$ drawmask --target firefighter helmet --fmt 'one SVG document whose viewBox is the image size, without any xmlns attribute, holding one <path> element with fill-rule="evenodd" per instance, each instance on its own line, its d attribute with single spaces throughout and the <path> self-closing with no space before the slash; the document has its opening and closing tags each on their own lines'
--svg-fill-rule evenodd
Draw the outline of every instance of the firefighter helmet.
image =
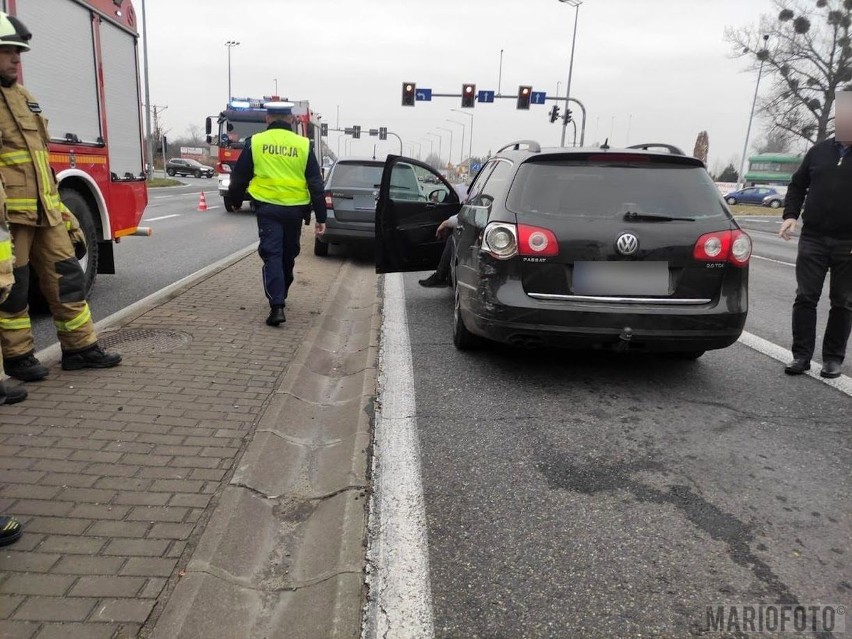
<svg viewBox="0 0 852 639">
<path fill-rule="evenodd" d="M 32 37 L 31 33 L 23 23 L 16 17 L 0 12 L 0 46 L 6 45 L 10 45 L 18 47 L 22 50 L 26 51 L 30 50 L 29 41 Z"/>
</svg>

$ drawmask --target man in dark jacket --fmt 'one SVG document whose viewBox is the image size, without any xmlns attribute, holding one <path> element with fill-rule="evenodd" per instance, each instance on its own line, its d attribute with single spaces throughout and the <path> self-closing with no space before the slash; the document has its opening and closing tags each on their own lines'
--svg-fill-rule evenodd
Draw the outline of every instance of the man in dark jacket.
<svg viewBox="0 0 852 639">
<path fill-rule="evenodd" d="M 793 361 L 784 369 L 788 375 L 800 375 L 810 369 L 816 338 L 817 307 L 826 277 L 830 271 L 830 310 L 822 347 L 823 362 L 821 377 L 836 378 L 840 376 L 852 324 L 852 92 L 843 92 L 837 96 L 836 136 L 815 145 L 806 155 L 801 166 L 794 175 L 787 193 L 780 237 L 789 241 L 801 212 L 803 221 L 796 266 L 797 290 L 792 319 L 793 341 Z"/>
</svg>

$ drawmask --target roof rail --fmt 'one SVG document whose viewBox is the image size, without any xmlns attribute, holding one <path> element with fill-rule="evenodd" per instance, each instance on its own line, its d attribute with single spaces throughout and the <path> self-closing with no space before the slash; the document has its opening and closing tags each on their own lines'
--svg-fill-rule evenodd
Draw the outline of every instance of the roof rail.
<svg viewBox="0 0 852 639">
<path fill-rule="evenodd" d="M 535 141 L 529 140 L 520 140 L 511 143 L 502 147 L 496 152 L 499 153 L 508 149 L 512 148 L 515 150 L 520 150 L 520 145 L 526 145 L 532 153 L 541 153 L 541 147 L 539 143 Z"/>
<path fill-rule="evenodd" d="M 642 144 L 629 146 L 628 149 L 637 150 L 643 150 L 647 151 L 653 149 L 666 149 L 670 154 L 684 156 L 685 154 L 680 148 L 664 143 L 646 143 Z"/>
</svg>

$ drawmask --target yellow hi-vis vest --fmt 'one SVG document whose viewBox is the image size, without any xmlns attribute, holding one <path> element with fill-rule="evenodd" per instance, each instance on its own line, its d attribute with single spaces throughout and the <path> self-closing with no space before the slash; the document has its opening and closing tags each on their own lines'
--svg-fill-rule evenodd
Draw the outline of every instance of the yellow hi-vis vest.
<svg viewBox="0 0 852 639">
<path fill-rule="evenodd" d="M 310 150 L 310 140 L 285 129 L 274 128 L 252 136 L 251 146 L 254 168 L 254 175 L 248 187 L 248 192 L 254 200 L 281 206 L 298 206 L 310 204 L 311 199 L 305 174 Z"/>
</svg>

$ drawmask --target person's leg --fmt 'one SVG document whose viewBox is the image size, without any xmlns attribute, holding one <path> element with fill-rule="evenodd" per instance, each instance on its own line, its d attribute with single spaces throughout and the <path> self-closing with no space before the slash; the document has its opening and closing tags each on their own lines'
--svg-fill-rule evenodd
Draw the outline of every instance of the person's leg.
<svg viewBox="0 0 852 639">
<path fill-rule="evenodd" d="M 831 307 L 823 341 L 823 361 L 840 363 L 844 361 L 849 338 L 852 331 L 852 242 L 834 242 L 830 270 L 830 299 Z"/>
<path fill-rule="evenodd" d="M 420 285 L 426 287 L 436 287 L 445 286 L 449 283 L 450 268 L 452 260 L 454 256 L 454 242 L 451 236 L 446 241 L 444 247 L 437 269 L 431 276 L 423 280 L 419 280 Z"/>
<path fill-rule="evenodd" d="M 286 288 L 283 264 L 283 228 L 274 207 L 267 205 L 261 205 L 256 213 L 259 237 L 259 254 L 263 262 L 263 269 L 262 274 L 265 294 L 271 306 L 283 306 L 286 294 Z"/>
<path fill-rule="evenodd" d="M 295 261 L 299 254 L 301 246 L 300 241 L 303 222 L 303 217 L 294 218 L 290 217 L 285 218 L 282 222 L 284 240 L 283 241 L 283 266 L 285 277 L 285 298 L 287 297 L 290 287 L 294 281 L 294 269 Z"/>
<path fill-rule="evenodd" d="M 817 313 L 817 307 L 830 263 L 830 251 L 825 240 L 821 238 L 815 238 L 804 235 L 800 237 L 796 267 L 797 293 L 793 308 L 792 319 L 793 344 L 792 349 L 794 359 L 809 362 L 813 355 L 815 348 Z"/>
<path fill-rule="evenodd" d="M 5 546 L 16 542 L 22 535 L 22 527 L 19 521 L 13 517 L 7 516 L 0 516 L 0 546 Z"/>
<path fill-rule="evenodd" d="M 28 356 L 34 352 L 34 345 L 28 306 L 30 271 L 30 252 L 37 227 L 9 224 L 12 239 L 15 262 L 14 272 L 15 282 L 8 298 L 0 307 L 0 349 L 6 362 Z"/>
</svg>

